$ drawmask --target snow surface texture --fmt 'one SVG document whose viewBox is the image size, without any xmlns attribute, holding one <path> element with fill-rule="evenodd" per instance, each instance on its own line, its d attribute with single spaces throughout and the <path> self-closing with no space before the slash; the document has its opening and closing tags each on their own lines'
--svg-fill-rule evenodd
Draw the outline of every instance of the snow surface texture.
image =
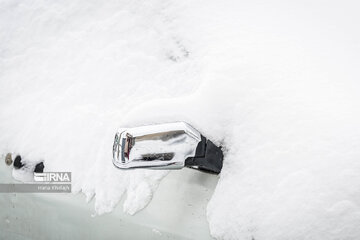
<svg viewBox="0 0 360 240">
<path fill-rule="evenodd" d="M 142 171 L 120 172 L 112 166 L 110 149 L 115 131 L 118 127 L 183 120 L 188 122 L 218 144 L 222 142 L 226 148 L 224 166 L 217 188 L 207 208 L 211 234 L 218 239 L 360 239 L 360 116 L 359 73 L 360 59 L 359 4 L 354 1 L 300 1 L 293 3 L 286 1 L 192 1 L 188 0 L 173 2 L 159 0 L 141 1 L 29 1 L 1 0 L 0 8 L 0 152 L 21 152 L 27 161 L 46 160 L 46 171 L 72 171 L 75 191 L 82 191 L 90 200 L 95 194 L 96 200 L 95 207 L 98 214 L 111 211 L 126 192 L 124 210 L 132 214 L 146 206 L 167 171 Z"/>
</svg>

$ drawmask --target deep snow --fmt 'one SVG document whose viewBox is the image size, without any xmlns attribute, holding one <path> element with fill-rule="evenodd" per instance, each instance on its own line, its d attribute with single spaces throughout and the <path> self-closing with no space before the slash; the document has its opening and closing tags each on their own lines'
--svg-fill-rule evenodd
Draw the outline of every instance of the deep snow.
<svg viewBox="0 0 360 240">
<path fill-rule="evenodd" d="M 224 167 L 217 187 L 207 209 L 211 233 L 217 239 L 358 239 L 360 235 L 360 121 L 359 72 L 360 59 L 359 4 L 355 1 L 300 1 L 296 3 L 287 1 L 186 1 L 173 2 L 158 0 L 144 1 L 25 1 L 3 0 L 0 4 L 0 153 L 19 152 L 29 161 L 46 160 L 46 171 L 72 171 L 74 191 L 83 191 L 90 200 L 95 195 L 95 208 L 98 214 L 111 211 L 126 191 L 124 210 L 132 214 L 146 206 L 160 181 L 169 172 L 140 170 L 120 173 L 111 164 L 111 146 L 116 129 L 120 127 L 184 120 L 188 122 L 218 144 L 222 143 L 226 149 Z"/>
</svg>

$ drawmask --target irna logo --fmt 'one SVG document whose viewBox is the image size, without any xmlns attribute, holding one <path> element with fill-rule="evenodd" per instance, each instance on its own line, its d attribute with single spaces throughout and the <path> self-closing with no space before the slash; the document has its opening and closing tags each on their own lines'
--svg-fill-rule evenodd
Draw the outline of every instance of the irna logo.
<svg viewBox="0 0 360 240">
<path fill-rule="evenodd" d="M 34 173 L 34 180 L 37 182 L 71 182 L 71 172 L 46 172 L 42 173 Z"/>
</svg>

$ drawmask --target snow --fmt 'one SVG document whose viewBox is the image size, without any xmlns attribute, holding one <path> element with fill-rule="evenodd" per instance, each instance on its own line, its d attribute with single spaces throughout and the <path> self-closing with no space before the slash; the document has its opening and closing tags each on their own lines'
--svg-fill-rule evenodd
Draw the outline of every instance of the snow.
<svg viewBox="0 0 360 240">
<path fill-rule="evenodd" d="M 163 122 L 186 121 L 216 143 L 226 148 L 223 172 L 207 210 L 211 234 L 218 239 L 358 239 L 360 235 L 360 128 L 359 66 L 360 60 L 359 4 L 355 1 L 271 1 L 187 1 L 171 2 L 159 0 L 141 1 L 56 1 L 35 0 L 23 1 L 5 0 L 0 2 L 0 153 L 21 153 L 29 163 L 45 159 L 45 171 L 72 171 L 73 190 L 83 192 L 89 200 L 95 196 L 95 209 L 98 214 L 112 211 L 121 198 L 126 195 L 123 209 L 132 215 L 147 205 L 158 185 L 168 172 L 140 170 L 119 172 L 111 163 L 111 147 L 116 128 Z"/>
</svg>

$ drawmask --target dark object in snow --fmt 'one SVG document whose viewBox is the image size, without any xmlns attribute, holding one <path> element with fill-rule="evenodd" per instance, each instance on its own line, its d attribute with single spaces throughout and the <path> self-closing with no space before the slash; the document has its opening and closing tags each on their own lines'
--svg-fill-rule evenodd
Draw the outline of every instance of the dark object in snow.
<svg viewBox="0 0 360 240">
<path fill-rule="evenodd" d="M 185 166 L 203 171 L 205 172 L 214 173 L 218 174 L 221 171 L 223 163 L 223 153 L 221 149 L 221 147 L 218 147 L 212 142 L 201 135 L 201 142 L 199 142 L 197 147 L 196 150 L 195 157 L 190 157 L 185 160 Z"/>
<path fill-rule="evenodd" d="M 22 163 L 22 159 L 20 155 L 17 155 L 15 158 L 14 163 L 14 165 L 13 163 L 15 169 L 19 169 L 24 167 L 25 165 L 26 164 Z M 45 163 L 41 162 L 37 164 L 36 163 L 34 170 L 34 172 L 39 173 L 43 173 L 44 168 L 44 164 Z"/>
<path fill-rule="evenodd" d="M 23 167 L 24 165 L 21 160 L 22 160 L 21 156 L 19 155 L 17 155 L 14 160 L 14 164 L 13 165 L 15 169 L 19 169 Z"/>
<path fill-rule="evenodd" d="M 221 148 L 217 146 L 212 142 L 201 135 L 198 131 L 188 124 L 184 122 L 177 122 L 175 123 L 170 123 L 146 126 L 124 129 L 118 132 L 115 136 L 113 147 L 113 162 L 115 166 L 121 169 L 141 168 L 160 169 L 180 169 L 184 167 L 188 167 L 207 172 L 217 174 L 221 171 L 223 163 L 223 154 Z"/>
<path fill-rule="evenodd" d="M 44 167 L 44 166 L 43 162 L 38 163 L 35 167 L 34 172 L 37 173 L 43 173 Z"/>
</svg>

